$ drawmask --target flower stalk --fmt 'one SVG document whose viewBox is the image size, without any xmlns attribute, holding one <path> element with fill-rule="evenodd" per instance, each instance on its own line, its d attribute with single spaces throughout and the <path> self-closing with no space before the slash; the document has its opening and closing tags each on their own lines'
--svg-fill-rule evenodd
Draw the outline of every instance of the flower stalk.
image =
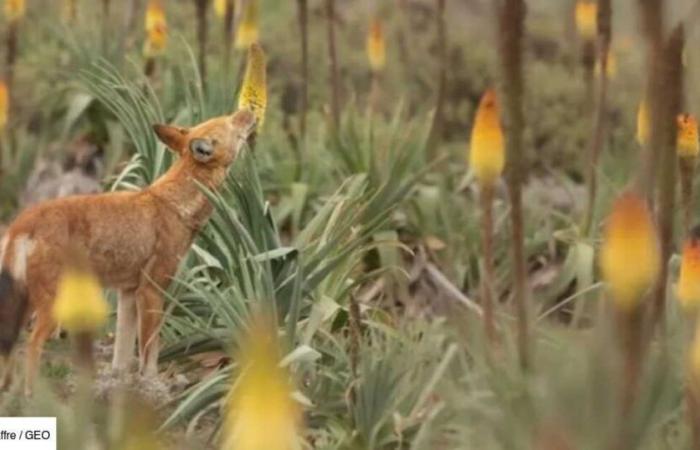
<svg viewBox="0 0 700 450">
<path fill-rule="evenodd" d="M 198 57 L 198 67 L 203 86 L 206 87 L 207 71 L 207 65 L 206 56 L 208 41 L 208 20 L 207 11 L 209 4 L 209 0 L 194 0 L 195 4 L 197 25 Z"/>
<path fill-rule="evenodd" d="M 523 135 L 525 124 L 523 105 L 524 84 L 522 62 L 522 50 L 526 9 L 524 0 L 504 0 L 499 15 L 499 30 L 504 112 L 507 125 L 506 142 L 506 158 L 508 162 L 506 177 L 508 193 L 511 205 L 510 214 L 512 237 L 513 295 L 516 312 L 519 362 L 524 371 L 530 368 L 530 338 L 529 334 L 527 269 L 524 242 L 524 223 L 522 203 L 522 185 L 526 170 L 523 143 Z"/>
<path fill-rule="evenodd" d="M 336 43 L 335 19 L 335 0 L 325 0 L 325 8 L 327 27 L 329 70 L 330 70 L 329 83 L 329 88 L 331 96 L 331 131 L 334 138 L 336 136 L 340 126 L 340 82 Z"/>
<path fill-rule="evenodd" d="M 435 111 L 427 145 L 430 159 L 435 160 L 438 155 L 438 147 L 443 137 L 444 125 L 444 107 L 447 85 L 448 58 L 447 51 L 446 0 L 436 0 L 436 21 L 437 43 L 438 70 L 437 77 L 438 81 Z"/>
<path fill-rule="evenodd" d="M 598 37 L 598 62 L 600 66 L 599 77 L 599 87 L 592 136 L 589 146 L 589 158 L 586 173 L 588 192 L 586 210 L 583 228 L 583 234 L 588 235 L 592 228 L 598 184 L 598 162 L 605 138 L 607 125 L 607 100 L 609 79 L 608 74 L 610 59 L 610 47 L 612 39 L 612 13 L 611 0 L 598 0 L 596 11 L 598 16 L 596 20 Z M 582 23 L 579 28 L 585 28 Z"/>
<path fill-rule="evenodd" d="M 481 235 L 483 258 L 483 271 L 481 281 L 481 301 L 484 312 L 483 316 L 485 332 L 489 342 L 497 341 L 496 329 L 494 321 L 494 297 L 495 281 L 493 247 L 494 226 L 493 217 L 493 202 L 496 184 L 502 173 L 505 163 L 505 147 L 500 115 L 500 108 L 495 90 L 489 89 L 483 95 L 478 108 L 472 130 L 469 157 L 470 167 L 478 182 L 480 190 L 480 199 L 482 212 Z"/>
<path fill-rule="evenodd" d="M 301 78 L 300 121 L 299 123 L 301 139 L 304 140 L 306 135 L 306 127 L 308 104 L 309 67 L 309 61 L 308 16 L 308 0 L 297 0 L 298 19 L 300 35 L 301 53 L 300 66 Z"/>
</svg>

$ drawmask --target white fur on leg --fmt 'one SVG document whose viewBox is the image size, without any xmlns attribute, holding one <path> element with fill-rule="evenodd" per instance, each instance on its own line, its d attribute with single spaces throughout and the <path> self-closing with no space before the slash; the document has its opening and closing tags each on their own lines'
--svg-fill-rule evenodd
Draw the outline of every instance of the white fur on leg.
<svg viewBox="0 0 700 450">
<path fill-rule="evenodd" d="M 23 234 L 16 237 L 13 242 L 14 248 L 14 254 L 12 272 L 14 277 L 17 281 L 24 282 L 26 281 L 26 277 L 28 261 L 37 243 L 26 234 Z"/>
<path fill-rule="evenodd" d="M 117 372 L 124 372 L 130 369 L 135 358 L 135 353 L 137 330 L 138 325 L 136 303 L 136 297 L 134 293 L 121 293 L 117 305 L 117 321 L 114 351 L 112 366 L 113 370 Z"/>
<path fill-rule="evenodd" d="M 140 355 L 140 373 L 145 377 L 151 378 L 152 377 L 157 377 L 158 373 L 159 342 L 159 336 L 157 331 L 151 338 L 146 346 L 144 354 Z"/>
</svg>

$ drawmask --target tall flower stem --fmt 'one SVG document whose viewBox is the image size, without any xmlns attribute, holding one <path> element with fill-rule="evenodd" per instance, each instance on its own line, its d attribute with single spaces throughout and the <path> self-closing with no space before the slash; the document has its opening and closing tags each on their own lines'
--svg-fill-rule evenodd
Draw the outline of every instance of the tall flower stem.
<svg viewBox="0 0 700 450">
<path fill-rule="evenodd" d="M 4 78 L 9 91 L 13 92 L 14 71 L 17 57 L 17 53 L 19 33 L 19 20 L 12 20 L 7 24 L 6 45 L 5 71 Z"/>
<path fill-rule="evenodd" d="M 330 73 L 329 84 L 331 96 L 331 123 L 333 136 L 335 137 L 340 125 L 340 84 L 336 45 L 335 18 L 335 0 L 325 0 L 327 26 L 328 52 Z"/>
<path fill-rule="evenodd" d="M 226 3 L 224 17 L 224 30 L 223 34 L 224 44 L 224 64 L 225 74 L 229 75 L 231 64 L 231 60 L 233 49 L 234 32 L 235 12 L 235 0 L 227 0 Z"/>
<path fill-rule="evenodd" d="M 656 94 L 662 98 L 662 121 L 658 127 L 654 124 L 653 128 L 660 128 L 656 133 L 660 134 L 659 161 L 657 224 L 659 224 L 659 235 L 662 265 L 653 294 L 654 298 L 652 313 L 652 321 L 658 325 L 662 325 L 665 308 L 667 288 L 668 268 L 668 262 L 672 253 L 675 216 L 676 174 L 677 157 L 676 148 L 676 118 L 682 109 L 683 84 L 682 67 L 682 55 L 684 43 L 684 32 L 681 24 L 672 33 L 664 52 L 664 61 L 662 79 L 663 93 Z"/>
<path fill-rule="evenodd" d="M 493 343 L 497 338 L 494 320 L 494 283 L 495 279 L 494 272 L 493 239 L 494 229 L 493 214 L 494 186 L 491 184 L 482 184 L 480 191 L 480 197 L 482 214 L 481 229 L 481 234 L 483 258 L 483 271 L 481 285 L 481 302 L 484 314 L 483 314 L 485 333 L 489 343 Z"/>
<path fill-rule="evenodd" d="M 513 293 L 516 312 L 519 360 L 522 369 L 528 369 L 530 365 L 530 350 L 529 325 L 527 299 L 528 295 L 526 258 L 524 244 L 524 223 L 521 192 L 524 175 L 526 169 L 522 145 L 524 126 L 523 99 L 522 46 L 526 8 L 524 0 L 503 0 L 499 14 L 499 28 L 501 64 L 505 112 L 507 127 L 506 137 L 507 187 L 511 205 L 510 216 L 512 234 L 513 284 Z"/>
<path fill-rule="evenodd" d="M 597 166 L 606 133 L 607 102 L 608 84 L 608 58 L 612 36 L 612 15 L 611 0 L 598 0 L 598 17 L 597 21 L 599 46 L 598 57 L 600 66 L 599 83 L 599 88 L 592 137 L 590 143 L 588 164 L 586 174 L 588 189 L 588 195 L 583 228 L 583 234 L 588 235 L 591 230 L 595 208 L 595 203 L 597 194 L 598 180 L 597 176 L 598 170 Z"/>
<path fill-rule="evenodd" d="M 208 39 L 208 28 L 207 11 L 209 3 L 209 0 L 195 0 L 197 25 L 198 55 L 198 62 L 199 70 L 203 86 L 206 86 L 207 73 L 206 54 Z"/>
<path fill-rule="evenodd" d="M 306 126 L 308 103 L 308 79 L 309 75 L 308 52 L 309 47 L 308 34 L 308 0 L 297 0 L 299 29 L 300 33 L 301 53 L 300 65 L 301 79 L 301 90 L 300 119 L 299 126 L 301 139 L 304 140 L 306 135 Z"/>
<path fill-rule="evenodd" d="M 436 0 L 437 8 L 436 18 L 437 44 L 438 70 L 437 78 L 438 78 L 437 96 L 435 110 L 432 124 L 428 140 L 428 148 L 431 160 L 435 160 L 438 155 L 438 146 L 442 138 L 444 126 L 444 106 L 446 94 L 447 76 L 447 67 L 448 63 L 447 54 L 446 9 L 446 0 Z"/>
</svg>

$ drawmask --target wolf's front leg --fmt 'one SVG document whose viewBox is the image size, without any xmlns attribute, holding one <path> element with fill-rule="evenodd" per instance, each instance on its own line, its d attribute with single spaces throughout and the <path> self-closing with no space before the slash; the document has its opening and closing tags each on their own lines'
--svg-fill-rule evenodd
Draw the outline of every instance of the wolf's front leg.
<svg viewBox="0 0 700 450">
<path fill-rule="evenodd" d="M 126 292 L 122 291 L 119 296 L 117 307 L 117 319 L 113 360 L 112 365 L 113 370 L 117 373 L 125 373 L 131 369 L 135 359 L 136 337 L 138 323 L 136 303 L 136 292 L 132 291 Z"/>
<path fill-rule="evenodd" d="M 158 371 L 159 341 L 159 334 L 163 319 L 163 306 L 164 302 L 161 293 L 156 286 L 150 284 L 139 289 L 139 293 L 137 301 L 137 306 L 139 322 L 139 369 L 141 374 L 148 377 L 155 377 Z"/>
</svg>

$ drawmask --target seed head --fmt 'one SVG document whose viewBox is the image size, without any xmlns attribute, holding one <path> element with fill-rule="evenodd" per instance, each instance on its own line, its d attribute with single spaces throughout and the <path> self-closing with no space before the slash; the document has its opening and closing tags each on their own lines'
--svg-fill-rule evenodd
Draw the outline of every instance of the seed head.
<svg viewBox="0 0 700 450">
<path fill-rule="evenodd" d="M 696 157 L 700 151 L 700 148 L 698 138 L 698 124 L 696 118 L 690 114 L 680 114 L 677 118 L 677 152 L 679 157 Z"/>
<path fill-rule="evenodd" d="M 483 95 L 477 110 L 471 136 L 471 142 L 469 156 L 469 166 L 481 184 L 492 184 L 499 178 L 503 170 L 505 162 L 504 136 L 501 124 L 500 107 L 495 89 L 488 89 Z"/>
<path fill-rule="evenodd" d="M 256 115 L 258 130 L 262 127 L 264 121 L 267 104 L 266 62 L 266 56 L 261 46 L 257 44 L 253 44 L 249 48 L 245 73 L 239 97 L 238 109 L 249 109 Z"/>
<path fill-rule="evenodd" d="M 243 7 L 242 16 L 241 20 L 237 28 L 236 34 L 235 45 L 236 49 L 248 49 L 253 44 L 258 42 L 259 38 L 259 21 L 258 0 L 244 0 L 245 3 Z"/>
<path fill-rule="evenodd" d="M 379 72 L 384 69 L 386 62 L 386 44 L 385 37 L 381 20 L 378 18 L 374 18 L 370 26 L 367 37 L 367 54 L 371 69 L 375 72 Z"/>
</svg>

